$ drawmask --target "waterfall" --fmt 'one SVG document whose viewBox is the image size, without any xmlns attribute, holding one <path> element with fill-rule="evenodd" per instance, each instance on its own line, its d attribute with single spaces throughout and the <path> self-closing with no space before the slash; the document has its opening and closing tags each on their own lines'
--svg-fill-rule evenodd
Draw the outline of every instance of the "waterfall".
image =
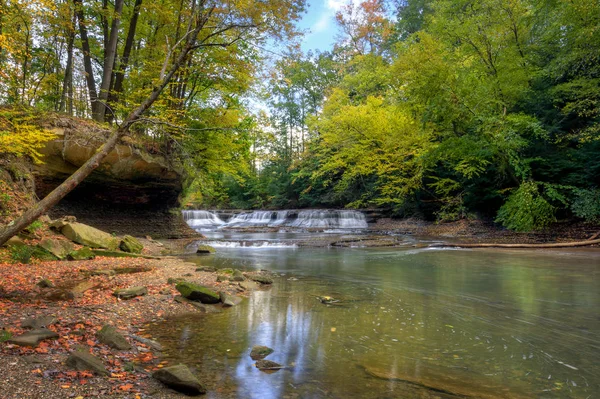
<svg viewBox="0 0 600 399">
<path fill-rule="evenodd" d="M 295 211 L 291 210 L 242 212 L 234 215 L 226 222 L 221 219 L 215 211 L 199 210 L 184 210 L 183 215 L 186 222 L 193 228 L 249 227 L 286 227 L 332 229 L 362 229 L 367 228 L 367 222 L 364 214 L 358 211 L 350 210 L 307 210 Z"/>
</svg>

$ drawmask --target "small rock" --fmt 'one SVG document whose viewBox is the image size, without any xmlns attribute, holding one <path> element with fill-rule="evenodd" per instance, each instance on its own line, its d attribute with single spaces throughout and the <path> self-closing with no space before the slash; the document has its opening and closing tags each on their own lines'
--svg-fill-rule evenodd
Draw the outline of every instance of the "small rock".
<svg viewBox="0 0 600 399">
<path fill-rule="evenodd" d="M 40 316 L 42 317 L 35 318 L 31 317 L 26 319 L 21 322 L 21 326 L 24 328 L 41 329 L 53 324 L 57 321 L 56 317 L 52 316 Z"/>
<path fill-rule="evenodd" d="M 125 235 L 120 243 L 119 248 L 124 252 L 140 254 L 141 253 L 143 249 L 143 245 L 135 238 L 129 235 Z"/>
<path fill-rule="evenodd" d="M 152 377 L 163 383 L 168 387 L 191 396 L 195 396 L 206 393 L 206 389 L 191 372 L 187 366 L 183 365 L 178 365 L 174 366 L 166 367 L 156 371 L 152 375 Z"/>
<path fill-rule="evenodd" d="M 166 288 L 163 288 L 158 292 L 162 295 L 167 295 L 171 294 L 171 289 L 164 287 Z"/>
<path fill-rule="evenodd" d="M 273 279 L 270 277 L 263 275 L 259 275 L 261 274 L 257 275 L 251 275 L 249 278 L 254 281 L 263 284 L 271 284 L 273 283 Z"/>
<path fill-rule="evenodd" d="M 213 267 L 202 266 L 195 269 L 196 272 L 216 272 L 217 270 L 217 269 Z"/>
<path fill-rule="evenodd" d="M 240 270 L 236 269 L 235 269 L 231 278 L 232 281 L 239 281 L 237 282 L 245 281 L 246 279 Z"/>
<path fill-rule="evenodd" d="M 99 341 L 113 348 L 120 350 L 127 350 L 131 348 L 131 346 L 124 336 L 119 333 L 115 327 L 110 325 L 106 324 L 95 334 Z"/>
<path fill-rule="evenodd" d="M 220 293 L 219 291 L 220 299 L 224 306 L 235 306 L 242 302 L 242 298 L 236 296 L 232 296 L 226 293 L 221 291 Z"/>
<path fill-rule="evenodd" d="M 255 365 L 258 369 L 262 371 L 265 370 L 278 370 L 283 368 L 285 367 L 280 364 L 269 360 L 258 360 L 255 364 Z"/>
<path fill-rule="evenodd" d="M 218 275 L 216 279 L 217 282 L 224 282 L 229 280 L 229 277 L 225 275 Z"/>
<path fill-rule="evenodd" d="M 239 285 L 242 289 L 247 290 L 249 291 L 254 290 L 259 288 L 259 285 L 256 283 L 252 281 L 242 281 L 244 282 L 240 282 Z"/>
<path fill-rule="evenodd" d="M 120 289 L 116 289 L 113 293 L 113 296 L 115 296 L 122 299 L 129 299 L 140 296 L 146 295 L 148 292 L 147 288 L 142 286 L 136 286 L 138 287 L 133 287 Z"/>
<path fill-rule="evenodd" d="M 186 280 L 182 278 L 168 278 L 167 283 L 170 284 L 177 284 Z"/>
<path fill-rule="evenodd" d="M 194 275 L 191 273 L 187 273 L 183 275 L 186 277 L 190 277 Z"/>
<path fill-rule="evenodd" d="M 78 250 L 74 251 L 73 251 L 67 255 L 67 259 L 70 260 L 87 260 L 94 259 L 96 255 L 95 255 L 89 247 L 83 247 Z"/>
<path fill-rule="evenodd" d="M 75 351 L 70 354 L 66 361 L 66 365 L 76 370 L 82 371 L 85 370 L 89 370 L 99 375 L 105 375 L 109 374 L 105 368 L 101 360 L 82 349 L 80 349 Z"/>
<path fill-rule="evenodd" d="M 219 294 L 213 291 L 206 287 L 184 281 L 177 284 L 176 288 L 182 295 L 184 297 L 191 300 L 198 300 L 203 303 L 216 303 L 220 302 Z"/>
<path fill-rule="evenodd" d="M 275 351 L 271 348 L 264 346 L 257 345 L 253 347 L 251 351 L 250 356 L 253 360 L 256 360 L 263 359 Z"/>
<path fill-rule="evenodd" d="M 199 245 L 196 251 L 197 254 L 209 254 L 214 253 L 216 252 L 215 248 L 212 247 L 208 245 Z"/>
<path fill-rule="evenodd" d="M 16 344 L 20 346 L 36 347 L 40 342 L 46 339 L 52 339 L 57 338 L 60 336 L 53 331 L 46 329 L 35 329 L 37 330 L 32 330 L 21 335 L 8 340 L 8 343 Z"/>
<path fill-rule="evenodd" d="M 45 279 L 40 280 L 36 285 L 41 288 L 51 288 L 55 287 L 53 283 L 48 279 L 44 278 Z"/>
</svg>

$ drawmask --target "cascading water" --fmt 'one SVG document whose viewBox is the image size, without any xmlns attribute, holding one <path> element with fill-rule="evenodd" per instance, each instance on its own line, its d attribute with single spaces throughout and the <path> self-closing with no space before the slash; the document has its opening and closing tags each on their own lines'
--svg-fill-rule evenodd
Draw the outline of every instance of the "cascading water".
<svg viewBox="0 0 600 399">
<path fill-rule="evenodd" d="M 289 210 L 269 211 L 260 211 L 244 212 L 234 215 L 226 222 L 221 219 L 215 211 L 197 210 L 185 210 L 182 215 L 191 228 L 210 229 L 226 227 L 286 227 L 309 228 L 338 229 L 362 229 L 367 228 L 367 222 L 364 214 L 358 211 L 350 210 L 309 210 L 293 211 Z"/>
</svg>

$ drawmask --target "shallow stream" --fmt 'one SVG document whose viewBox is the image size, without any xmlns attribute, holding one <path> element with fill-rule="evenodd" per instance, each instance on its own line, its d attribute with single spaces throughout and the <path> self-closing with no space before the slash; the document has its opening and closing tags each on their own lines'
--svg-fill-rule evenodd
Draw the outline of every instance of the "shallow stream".
<svg viewBox="0 0 600 399">
<path fill-rule="evenodd" d="M 209 398 L 499 398 L 600 398 L 600 250 L 543 251 L 396 249 L 237 247 L 221 247 L 216 255 L 194 258 L 201 265 L 246 270 L 267 269 L 281 274 L 270 289 L 255 292 L 240 305 L 215 314 L 180 317 L 149 326 L 146 331 L 166 347 L 165 358 L 172 364 L 182 362 L 196 369 L 209 390 Z M 259 371 L 248 354 L 252 345 L 266 345 L 276 350 L 267 358 L 289 367 L 270 374 Z M 322 304 L 317 296 L 330 296 L 340 301 L 333 304 Z"/>
</svg>

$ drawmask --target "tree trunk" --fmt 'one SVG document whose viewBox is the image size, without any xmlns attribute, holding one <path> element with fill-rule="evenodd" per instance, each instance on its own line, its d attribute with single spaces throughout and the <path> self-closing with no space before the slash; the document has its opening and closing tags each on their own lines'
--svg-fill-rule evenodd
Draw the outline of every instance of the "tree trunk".
<svg viewBox="0 0 600 399">
<path fill-rule="evenodd" d="M 83 9 L 83 4 L 82 0 L 73 0 L 78 20 L 84 60 L 84 67 L 90 100 L 90 103 L 92 115 L 96 115 L 97 101 L 97 95 L 93 70 L 91 60 L 91 52 L 88 38 L 88 34 Z"/>
<path fill-rule="evenodd" d="M 98 149 L 94 155 L 75 172 L 42 200 L 18 218 L 10 223 L 7 227 L 0 231 L 0 245 L 4 244 L 10 238 L 28 226 L 62 199 L 99 166 L 102 161 L 114 148 L 120 139 L 128 132 L 130 128 L 152 105 L 156 101 L 160 94 L 169 83 L 174 75 L 186 60 L 188 54 L 194 50 L 199 32 L 206 23 L 211 11 L 206 15 L 197 15 L 194 28 L 190 33 L 181 52 L 159 85 L 155 86 L 149 96 L 135 110 L 131 112 L 119 128 L 113 132 L 104 144 Z"/>
<path fill-rule="evenodd" d="M 110 35 L 107 48 L 105 48 L 105 55 L 103 67 L 103 75 L 99 93 L 99 99 L 94 119 L 100 122 L 104 122 L 110 86 L 111 86 L 111 79 L 113 75 L 113 70 L 117 50 L 118 34 L 120 26 L 121 15 L 123 6 L 124 0 L 116 0 L 115 3 L 114 15 L 111 26 Z"/>
<path fill-rule="evenodd" d="M 513 244 L 491 243 L 460 244 L 434 244 L 429 247 L 438 247 L 461 248 L 528 248 L 532 249 L 536 248 L 540 249 L 545 248 L 563 248 L 587 246 L 591 245 L 600 244 L 600 239 L 595 239 L 600 233 L 600 231 L 587 240 L 582 241 L 559 243 L 537 244 Z"/>
<path fill-rule="evenodd" d="M 115 94 L 114 99 L 115 103 L 118 99 L 118 94 L 122 92 L 123 90 L 124 75 L 128 67 L 130 54 L 133 47 L 139 14 L 142 2 L 142 0 L 136 0 L 134 7 L 133 14 L 131 19 L 122 57 L 115 80 L 114 89 Z"/>
<path fill-rule="evenodd" d="M 67 60 L 63 82 L 59 108 L 59 112 L 65 112 L 66 108 L 69 108 L 70 114 L 68 115 L 72 115 L 72 104 L 70 107 L 66 107 L 68 94 L 72 91 L 72 76 L 73 66 L 72 68 L 74 42 L 75 32 L 70 30 L 69 34 L 67 48 Z"/>
</svg>

